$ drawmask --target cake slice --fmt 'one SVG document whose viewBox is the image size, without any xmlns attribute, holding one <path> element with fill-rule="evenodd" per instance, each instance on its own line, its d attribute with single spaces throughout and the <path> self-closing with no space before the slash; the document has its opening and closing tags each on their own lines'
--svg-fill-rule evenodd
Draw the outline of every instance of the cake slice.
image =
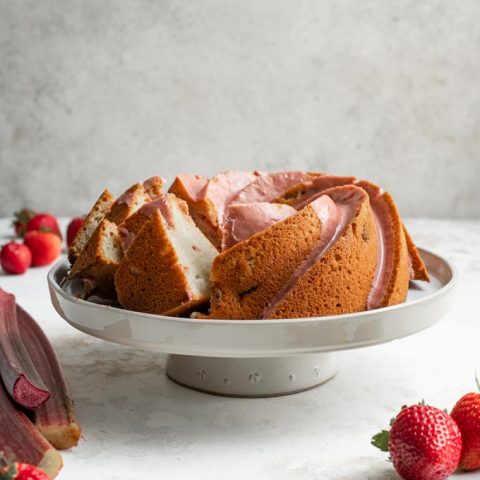
<svg viewBox="0 0 480 480">
<path fill-rule="evenodd" d="M 217 249 L 221 249 L 223 234 L 222 229 L 225 219 L 226 208 L 236 194 L 262 174 L 258 172 L 228 171 L 219 174 L 209 179 L 196 175 L 182 174 L 178 175 L 169 189 L 169 191 L 188 203 L 190 214 L 197 225 Z"/>
<path fill-rule="evenodd" d="M 152 200 L 156 198 L 162 194 L 162 188 L 164 183 L 164 179 L 160 176 L 153 176 L 144 181 L 142 185 L 144 189 Z"/>
<path fill-rule="evenodd" d="M 212 267 L 211 277 L 213 284 L 209 318 L 220 319 L 260 319 L 263 312 L 286 282 L 307 258 L 314 247 L 321 240 L 322 224 L 322 212 L 331 210 L 335 206 L 328 196 L 309 205 L 299 212 L 279 222 L 224 251 L 215 260 Z"/>
<path fill-rule="evenodd" d="M 321 237 L 306 259 L 289 278 L 262 313 L 261 318 L 297 318 L 333 315 L 363 311 L 367 306 L 377 263 L 377 237 L 375 221 L 367 193 L 359 187 L 347 185 L 328 189 L 310 205 L 314 204 L 328 198 L 333 202 L 333 208 L 321 211 Z"/>
<path fill-rule="evenodd" d="M 70 271 L 68 279 L 81 278 L 89 281 L 89 290 L 86 294 L 90 294 L 94 291 L 103 296 L 111 297 L 114 293 L 113 280 L 115 272 L 123 255 L 117 226 L 109 220 L 104 219 L 97 228 L 89 241 Z"/>
<path fill-rule="evenodd" d="M 159 209 L 166 221 L 170 222 L 172 218 L 172 213 L 170 203 L 175 197 L 174 194 L 167 194 L 161 193 L 153 201 L 146 203 L 141 207 L 137 211 L 118 226 L 122 248 L 125 253 L 133 242 L 136 236 L 149 220 L 155 211 Z M 184 210 L 188 213 L 188 207 L 183 201 L 179 203 Z"/>
<path fill-rule="evenodd" d="M 68 250 L 68 258 L 72 266 L 73 265 L 86 245 L 98 226 L 112 206 L 114 200 L 112 195 L 107 188 L 101 194 L 86 217 L 81 227 L 78 231 L 71 245 Z"/>
<path fill-rule="evenodd" d="M 430 278 L 428 272 L 424 263 L 414 242 L 404 224 L 403 229 L 409 255 L 409 259 L 410 279 L 415 280 L 419 280 L 423 281 L 430 282 Z"/>
<path fill-rule="evenodd" d="M 383 212 L 390 212 L 385 218 L 383 225 L 386 230 L 390 228 L 390 216 L 393 224 L 396 252 L 405 243 L 408 251 L 408 267 L 411 279 L 426 281 L 430 281 L 427 270 L 416 246 L 405 227 L 399 228 L 397 223 L 401 222 L 398 210 L 391 195 L 384 192 L 378 185 L 362 180 L 358 180 L 354 177 L 347 177 L 328 175 L 324 175 L 295 186 L 285 192 L 274 201 L 300 209 L 324 193 L 327 188 L 344 185 L 355 185 L 365 189 L 369 195 L 371 205 L 374 211 L 379 213 L 374 218 L 381 220 Z M 398 303 L 396 299 L 404 294 L 404 282 L 402 282 L 401 292 L 393 295 L 381 302 L 380 307 Z M 403 272 L 403 255 L 401 255 L 402 265 L 399 269 Z M 390 286 L 392 292 L 397 289 L 397 287 Z M 373 306 L 379 302 L 373 302 L 371 308 L 379 308 Z M 397 268 L 392 270 L 397 274 Z"/>
<path fill-rule="evenodd" d="M 168 195 L 162 208 L 153 208 L 143 226 L 135 236 L 120 264 L 115 274 L 115 286 L 120 304 L 126 309 L 164 315 L 182 315 L 207 302 L 211 293 L 210 274 L 211 265 L 217 253 L 216 249 L 197 227 L 189 215 L 186 203 L 172 195 Z"/>
<path fill-rule="evenodd" d="M 137 183 L 132 186 L 128 189 L 119 197 L 114 202 L 106 216 L 106 219 L 115 224 L 118 225 L 132 215 L 143 205 L 151 200 L 151 198 L 147 192 L 143 184 Z"/>
<path fill-rule="evenodd" d="M 119 262 L 123 255 L 121 239 L 117 226 L 126 220 L 146 203 L 152 201 L 143 184 L 137 183 L 129 188 L 117 199 L 111 205 L 104 218 L 97 227 L 78 256 L 69 274 L 68 279 L 80 278 L 88 280 L 89 290 L 86 295 L 94 291 L 105 296 L 111 297 L 115 290 L 113 282 L 114 274 Z M 152 193 L 158 188 L 160 177 L 153 177 L 145 182 Z"/>
</svg>

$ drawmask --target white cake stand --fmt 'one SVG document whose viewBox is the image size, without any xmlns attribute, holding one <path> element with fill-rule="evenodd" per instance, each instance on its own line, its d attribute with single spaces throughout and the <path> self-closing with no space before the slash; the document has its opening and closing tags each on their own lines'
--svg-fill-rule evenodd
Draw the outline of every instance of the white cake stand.
<svg viewBox="0 0 480 480">
<path fill-rule="evenodd" d="M 68 323 L 85 333 L 109 341 L 142 349 L 169 353 L 166 372 L 171 379 L 182 385 L 205 392 L 222 395 L 250 397 L 275 396 L 298 392 L 320 385 L 335 375 L 337 368 L 335 351 L 364 347 L 387 342 L 412 334 L 429 327 L 439 321 L 452 304 L 456 275 L 452 266 L 441 257 L 422 249 L 421 254 L 432 278 L 432 283 L 412 283 L 406 303 L 376 310 L 338 316 L 274 320 L 205 320 L 169 317 L 135 312 L 82 300 L 60 286 L 69 268 L 66 259 L 57 263 L 47 275 L 52 302 L 56 310 Z"/>
</svg>

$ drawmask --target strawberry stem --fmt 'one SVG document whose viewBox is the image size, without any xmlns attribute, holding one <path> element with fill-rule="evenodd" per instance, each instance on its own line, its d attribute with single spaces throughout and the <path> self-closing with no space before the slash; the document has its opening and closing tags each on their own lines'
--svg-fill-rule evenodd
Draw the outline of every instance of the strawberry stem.
<svg viewBox="0 0 480 480">
<path fill-rule="evenodd" d="M 372 437 L 371 444 L 382 451 L 387 452 L 388 452 L 389 431 L 385 430 L 382 430 L 381 432 L 377 434 Z"/>
</svg>

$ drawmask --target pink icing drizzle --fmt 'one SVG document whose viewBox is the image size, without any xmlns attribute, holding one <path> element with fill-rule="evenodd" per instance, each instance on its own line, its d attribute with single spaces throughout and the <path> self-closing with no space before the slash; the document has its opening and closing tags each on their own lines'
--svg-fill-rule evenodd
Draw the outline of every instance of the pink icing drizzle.
<svg viewBox="0 0 480 480">
<path fill-rule="evenodd" d="M 367 195 L 364 191 L 354 186 L 344 186 L 330 189 L 326 194 L 313 201 L 311 204 L 318 216 L 322 224 L 321 237 L 307 258 L 295 271 L 283 287 L 277 294 L 269 305 L 265 309 L 262 314 L 262 318 L 266 319 L 270 317 L 274 310 L 296 285 L 298 280 L 322 257 L 337 240 L 354 217 L 358 206 L 362 200 Z"/>
<path fill-rule="evenodd" d="M 192 174 L 182 173 L 177 176 L 177 180 L 181 182 L 188 193 L 192 201 L 197 201 L 204 197 L 204 191 L 206 186 L 208 182 L 208 179 L 201 176 Z"/>
<path fill-rule="evenodd" d="M 249 184 L 231 198 L 230 203 L 233 204 L 241 203 L 241 204 L 257 202 L 270 202 L 291 187 L 300 183 L 304 182 L 313 178 L 312 176 L 306 173 L 298 171 L 282 172 L 262 175 Z"/>
<path fill-rule="evenodd" d="M 242 241 L 280 221 L 284 220 L 297 212 L 294 208 L 287 205 L 267 203 L 268 202 L 258 202 L 254 203 L 230 205 L 228 209 L 228 216 L 225 225 L 223 249 L 229 248 L 239 242 Z"/>
<path fill-rule="evenodd" d="M 144 215 L 150 217 L 158 209 L 165 220 L 168 224 L 170 228 L 174 228 L 174 223 L 173 214 L 170 207 L 169 202 L 168 195 L 162 194 L 154 200 L 145 204 L 140 208 L 139 212 Z"/>
<path fill-rule="evenodd" d="M 217 213 L 217 220 L 219 226 L 223 225 L 225 218 L 225 211 L 232 198 L 242 189 L 256 179 L 261 174 L 258 172 L 228 171 L 217 175 L 209 180 L 204 191 L 204 196 L 208 199 L 215 205 Z"/>
<path fill-rule="evenodd" d="M 331 188 L 340 186 L 353 184 L 357 178 L 349 176 L 322 175 L 324 176 L 315 177 L 309 182 L 305 182 L 305 191 L 293 205 L 298 211 L 323 194 L 324 191 Z"/>
<path fill-rule="evenodd" d="M 377 237 L 377 264 L 371 289 L 368 297 L 367 308 L 369 310 L 378 308 L 381 304 L 387 290 L 388 286 L 393 270 L 393 262 L 394 254 L 393 250 L 394 236 L 390 211 L 388 205 L 385 200 L 382 189 L 376 185 L 365 181 L 357 181 L 355 184 L 362 188 L 368 193 L 375 220 Z"/>
</svg>

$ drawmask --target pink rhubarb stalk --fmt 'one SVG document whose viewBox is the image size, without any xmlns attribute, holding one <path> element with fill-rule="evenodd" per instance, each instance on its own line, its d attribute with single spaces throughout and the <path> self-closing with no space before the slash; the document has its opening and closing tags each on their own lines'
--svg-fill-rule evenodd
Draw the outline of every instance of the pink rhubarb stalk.
<svg viewBox="0 0 480 480">
<path fill-rule="evenodd" d="M 38 467 L 45 471 L 50 478 L 54 478 L 60 470 L 63 463 L 61 455 L 54 449 L 34 426 L 24 413 L 18 410 L 12 400 L 9 394 L 0 381 L 0 452 L 4 452 L 6 456 L 13 455 L 17 462 L 30 464 Z"/>
<path fill-rule="evenodd" d="M 49 399 L 50 393 L 38 373 L 31 358 L 30 353 L 25 347 L 22 339 L 17 320 L 15 297 L 12 295 L 0 289 L 0 374 L 6 389 L 11 396 L 18 404 L 30 409 L 38 407 Z"/>
<path fill-rule="evenodd" d="M 48 339 L 40 327 L 27 312 L 17 305 L 17 317 L 24 344 L 31 356 L 40 376 L 52 394 L 49 400 L 34 410 L 34 423 L 37 428 L 54 447 L 61 450 L 71 448 L 77 445 L 81 432 L 74 414 L 73 402 L 59 362 L 56 354 Z"/>
</svg>

